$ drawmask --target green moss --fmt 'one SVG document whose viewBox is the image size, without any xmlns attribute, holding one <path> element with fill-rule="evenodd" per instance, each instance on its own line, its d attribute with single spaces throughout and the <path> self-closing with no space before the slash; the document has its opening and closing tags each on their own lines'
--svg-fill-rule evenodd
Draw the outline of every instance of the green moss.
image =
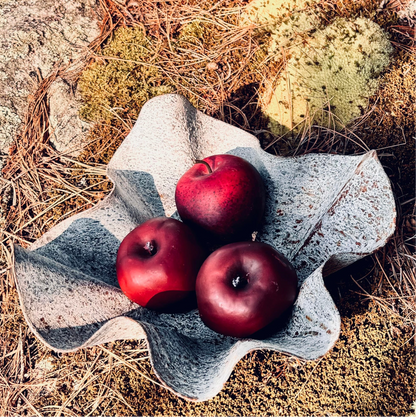
<svg viewBox="0 0 416 417">
<path fill-rule="evenodd" d="M 276 87 L 267 89 L 262 98 L 263 108 L 270 121 L 270 128 L 274 134 L 279 135 L 291 130 L 298 131 L 308 123 L 339 129 L 361 115 L 368 104 L 368 99 L 378 88 L 378 77 L 388 64 L 393 49 L 385 32 L 376 24 L 368 19 L 360 18 L 353 21 L 338 18 L 332 24 L 308 37 L 307 41 L 300 47 L 291 47 L 291 57 Z"/>
<path fill-rule="evenodd" d="M 80 115 L 84 120 L 99 122 L 109 122 L 115 118 L 137 118 L 139 112 L 144 103 L 151 98 L 161 94 L 172 92 L 173 88 L 160 73 L 154 61 L 156 54 L 150 41 L 144 34 L 141 28 L 120 28 L 116 30 L 112 39 L 101 51 L 103 58 L 95 61 L 84 71 L 79 82 L 79 88 L 85 104 L 80 111 Z"/>
<path fill-rule="evenodd" d="M 193 44 L 198 43 L 204 42 L 204 35 L 206 35 L 206 29 L 203 25 L 199 20 L 194 20 L 182 26 L 178 38 L 178 43 L 188 42 Z"/>
</svg>

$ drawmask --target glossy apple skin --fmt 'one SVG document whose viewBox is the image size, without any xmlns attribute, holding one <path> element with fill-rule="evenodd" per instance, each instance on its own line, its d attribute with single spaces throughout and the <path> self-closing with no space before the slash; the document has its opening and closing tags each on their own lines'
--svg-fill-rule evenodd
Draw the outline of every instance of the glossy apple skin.
<svg viewBox="0 0 416 417">
<path fill-rule="evenodd" d="M 116 265 L 117 276 L 120 287 L 126 296 L 132 301 L 146 308 L 168 312 L 177 308 L 178 304 L 187 300 L 194 291 L 196 278 L 200 267 L 206 257 L 205 251 L 200 245 L 191 229 L 181 222 L 175 219 L 164 217 L 158 217 L 149 220 L 140 225 L 130 232 L 122 241 L 117 254 Z"/>
<path fill-rule="evenodd" d="M 225 243 L 241 240 L 250 240 L 253 231 L 258 230 L 263 216 L 265 205 L 265 189 L 263 181 L 259 173 L 254 166 L 244 159 L 233 155 L 224 154 L 211 156 L 203 159 L 211 168 L 212 172 L 210 174 L 208 167 L 201 163 L 196 163 L 180 178 L 176 186 L 175 199 L 178 212 L 182 220 L 200 233 L 219 239 Z"/>
<path fill-rule="evenodd" d="M 250 336 L 264 328 L 278 318 L 292 306 L 297 296 L 297 275 L 292 265 L 283 255 L 268 244 L 257 242 L 239 242 L 226 245 L 211 254 L 204 262 L 198 274 L 196 284 L 196 294 L 198 307 L 201 319 L 210 328 L 216 332 L 225 335 L 241 338 Z M 238 285 L 237 277 L 240 277 L 240 284 Z"/>
</svg>

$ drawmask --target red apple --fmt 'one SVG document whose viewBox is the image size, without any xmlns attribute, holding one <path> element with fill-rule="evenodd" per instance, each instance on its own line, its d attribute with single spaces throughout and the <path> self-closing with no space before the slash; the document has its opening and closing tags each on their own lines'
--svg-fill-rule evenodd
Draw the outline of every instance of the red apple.
<svg viewBox="0 0 416 417">
<path fill-rule="evenodd" d="M 202 320 L 208 327 L 217 332 L 228 336 L 239 337 L 247 337 L 262 329 L 277 319 L 293 305 L 297 295 L 297 275 L 292 265 L 283 255 L 268 244 L 257 242 L 239 242 L 226 245 L 212 253 L 204 262 L 198 274 L 196 284 L 196 294 L 199 313 Z"/>
<path fill-rule="evenodd" d="M 197 241 L 195 236 L 190 228 L 181 222 L 171 218 L 159 217 L 148 220 L 131 231 L 122 241 L 117 254 L 116 267 L 118 281 L 122 290 L 129 299 L 141 306 L 156 310 L 168 311 L 188 299 L 195 289 L 195 282 L 198 271 L 206 256 L 205 252 Z"/>
<path fill-rule="evenodd" d="M 244 159 L 233 155 L 219 155 L 209 156 L 202 161 L 198 161 L 178 181 L 175 194 L 175 199 L 178 212 L 183 221 L 199 231 L 220 239 L 225 242 L 250 239 L 252 232 L 258 229 L 264 212 L 265 202 L 265 189 L 263 181 L 259 173 L 254 166 Z"/>
</svg>

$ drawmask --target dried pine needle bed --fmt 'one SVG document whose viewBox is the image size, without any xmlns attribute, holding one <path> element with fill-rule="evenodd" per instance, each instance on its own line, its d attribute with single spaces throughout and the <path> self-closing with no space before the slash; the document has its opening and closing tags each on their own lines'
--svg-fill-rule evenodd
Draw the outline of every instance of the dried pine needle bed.
<svg viewBox="0 0 416 417">
<path fill-rule="evenodd" d="M 21 132 L 13 144 L 0 181 L 0 210 L 2 214 L 0 239 L 0 415 L 217 415 L 409 415 L 414 401 L 416 278 L 414 239 L 416 220 L 414 209 L 414 152 L 416 72 L 413 27 L 397 21 L 397 12 L 405 2 L 390 1 L 379 11 L 379 1 L 325 0 L 318 2 L 316 11 L 329 22 L 338 17 L 353 18 L 359 16 L 371 18 L 389 32 L 396 51 L 394 58 L 382 77 L 379 90 L 370 100 L 369 107 L 359 119 L 337 132 L 325 127 L 310 127 L 291 137 L 276 137 L 271 134 L 258 102 L 258 94 L 266 77 L 278 77 L 285 63 L 269 61 L 265 50 L 268 34 L 259 28 L 243 29 L 237 25 L 245 0 L 203 1 L 183 0 L 174 2 L 101 0 L 101 35 L 91 44 L 91 54 L 74 68 L 59 68 L 46 79 L 39 79 Z M 182 93 L 201 111 L 255 134 L 270 153 L 288 156 L 312 152 L 361 153 L 367 149 L 379 149 L 379 157 L 392 182 L 399 213 L 396 234 L 382 250 L 325 280 L 342 317 L 341 336 L 334 348 L 318 361 L 306 362 L 276 352 L 259 351 L 249 354 L 237 365 L 221 393 L 209 401 L 197 404 L 180 399 L 159 385 L 151 369 L 146 344 L 142 341 L 121 341 L 68 354 L 57 354 L 43 346 L 28 329 L 21 312 L 13 278 L 13 244 L 27 246 L 60 221 L 97 203 L 110 191 L 112 185 L 105 176 L 105 166 L 133 125 L 142 105 L 152 96 L 168 91 Z M 88 143 L 77 158 L 57 153 L 49 143 L 48 88 L 58 76 L 80 81 L 85 103 L 81 114 L 92 122 Z M 109 65 L 122 76 L 124 71 L 141 74 L 150 62 L 150 76 L 142 81 L 139 93 L 133 89 L 120 92 L 116 83 L 112 94 L 101 98 L 94 94 L 94 75 L 105 82 Z M 142 49 L 124 51 L 131 59 L 117 57 L 117 36 L 123 40 L 142 36 Z M 146 61 L 136 58 L 146 49 Z M 100 108 L 89 105 L 93 101 L 103 104 Z"/>
</svg>

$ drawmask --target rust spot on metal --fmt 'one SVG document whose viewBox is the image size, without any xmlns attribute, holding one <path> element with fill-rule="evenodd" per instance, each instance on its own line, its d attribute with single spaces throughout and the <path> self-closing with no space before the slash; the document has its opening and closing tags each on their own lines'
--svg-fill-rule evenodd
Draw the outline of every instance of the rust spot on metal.
<svg viewBox="0 0 416 417">
<path fill-rule="evenodd" d="M 312 319 L 307 315 L 306 314 L 306 319 L 310 321 L 312 321 Z"/>
</svg>

